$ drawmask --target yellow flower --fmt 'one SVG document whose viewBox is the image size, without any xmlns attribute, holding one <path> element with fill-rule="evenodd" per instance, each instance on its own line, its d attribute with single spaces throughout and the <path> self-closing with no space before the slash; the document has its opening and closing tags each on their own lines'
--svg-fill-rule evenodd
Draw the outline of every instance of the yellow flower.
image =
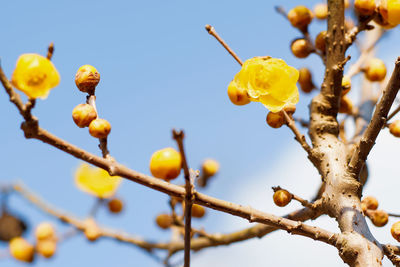
<svg viewBox="0 0 400 267">
<path fill-rule="evenodd" d="M 298 70 L 288 65 L 281 59 L 266 57 L 257 57 L 246 60 L 244 63 L 241 70 L 236 74 L 234 79 L 239 89 L 245 90 L 249 96 L 251 101 L 260 102 L 268 109 L 272 112 L 278 112 L 288 105 L 295 105 L 299 100 L 299 93 L 296 84 L 299 77 L 299 73 Z"/>
<path fill-rule="evenodd" d="M 87 164 L 81 164 L 78 168 L 75 174 L 75 182 L 77 187 L 81 190 L 85 192 L 96 196 L 100 198 L 108 198 L 113 196 L 119 185 L 122 179 L 118 176 L 110 176 L 107 171 L 96 167 L 92 167 Z"/>
<path fill-rule="evenodd" d="M 14 70 L 11 81 L 14 86 L 18 89 L 25 93 L 28 97 L 33 98 L 39 98 L 46 99 L 51 89 L 55 87 L 59 84 L 60 80 L 59 74 L 57 70 L 51 61 L 44 57 L 40 55 L 36 54 L 23 54 L 18 58 L 15 70 Z"/>
</svg>

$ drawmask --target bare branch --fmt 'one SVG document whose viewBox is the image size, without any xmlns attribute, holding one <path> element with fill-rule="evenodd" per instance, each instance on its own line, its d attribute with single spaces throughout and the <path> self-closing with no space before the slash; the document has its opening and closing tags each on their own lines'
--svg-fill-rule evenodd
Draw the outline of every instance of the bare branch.
<svg viewBox="0 0 400 267">
<path fill-rule="evenodd" d="M 400 87 L 400 59 L 399 57 L 395 63 L 395 67 L 390 80 L 383 94 L 381 99 L 377 105 L 373 116 L 369 124 L 362 137 L 357 145 L 350 162 L 349 167 L 351 171 L 357 174 L 359 173 L 369 153 L 372 148 L 379 133 L 384 126 L 387 120 L 386 118 L 395 98 Z"/>
</svg>

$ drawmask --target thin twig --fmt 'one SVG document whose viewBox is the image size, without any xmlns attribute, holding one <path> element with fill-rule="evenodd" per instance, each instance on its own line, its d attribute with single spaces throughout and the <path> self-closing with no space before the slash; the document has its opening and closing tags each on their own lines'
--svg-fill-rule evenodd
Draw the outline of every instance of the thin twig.
<svg viewBox="0 0 400 267">
<path fill-rule="evenodd" d="M 388 121 L 392 119 L 396 114 L 400 112 L 400 104 L 393 112 L 388 115 L 387 120 Z"/>
<path fill-rule="evenodd" d="M 191 175 L 189 170 L 186 156 L 183 142 L 184 136 L 184 131 L 179 131 L 173 130 L 173 137 L 177 143 L 179 148 L 182 160 L 182 167 L 184 171 L 185 183 L 185 203 L 184 218 L 185 222 L 184 233 L 184 246 L 185 244 L 184 253 L 184 267 L 190 267 L 190 263 L 191 231 L 192 205 L 193 205 L 193 192 L 194 188 L 191 179 Z"/>
<path fill-rule="evenodd" d="M 47 59 L 50 60 L 51 60 L 54 53 L 54 44 L 55 43 L 51 42 L 48 47 L 47 55 Z"/>
<path fill-rule="evenodd" d="M 283 113 L 286 121 L 286 125 L 290 128 L 295 135 L 295 139 L 299 142 L 304 149 L 309 155 L 310 156 L 312 156 L 312 149 L 306 141 L 305 137 L 304 135 L 300 133 L 299 129 L 296 127 L 295 122 L 287 113 L 285 110 L 282 110 Z"/>
<path fill-rule="evenodd" d="M 218 34 L 213 26 L 207 24 L 205 27 L 205 28 L 209 34 L 213 36 L 232 56 L 240 65 L 243 65 L 243 63 L 242 61 L 237 55 L 228 45 Z"/>
</svg>

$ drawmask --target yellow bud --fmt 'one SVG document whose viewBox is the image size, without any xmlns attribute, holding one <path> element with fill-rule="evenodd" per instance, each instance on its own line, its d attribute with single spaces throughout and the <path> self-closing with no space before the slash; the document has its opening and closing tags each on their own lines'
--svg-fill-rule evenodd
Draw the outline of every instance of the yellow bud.
<svg viewBox="0 0 400 267">
<path fill-rule="evenodd" d="M 205 159 L 202 165 L 202 170 L 203 174 L 209 177 L 213 176 L 218 172 L 219 168 L 219 164 L 216 160 L 212 159 Z"/>
<path fill-rule="evenodd" d="M 249 97 L 248 96 L 246 90 L 243 89 L 238 87 L 235 81 L 231 81 L 228 87 L 228 95 L 230 100 L 233 104 L 241 106 L 241 105 L 245 105 L 249 103 L 250 103 Z"/>
<path fill-rule="evenodd" d="M 93 137 L 101 139 L 102 138 L 106 138 L 109 134 L 111 130 L 111 126 L 109 122 L 107 120 L 98 118 L 90 122 L 89 127 L 89 132 Z"/>
<path fill-rule="evenodd" d="M 392 135 L 396 137 L 400 137 L 400 120 L 397 120 L 395 121 L 389 125 L 389 130 Z"/>
<path fill-rule="evenodd" d="M 344 1 L 345 9 L 348 9 L 350 6 L 350 1 L 348 0 L 346 0 Z"/>
<path fill-rule="evenodd" d="M 376 198 L 371 196 L 366 196 L 368 197 L 363 198 L 361 202 L 361 206 L 363 211 L 366 212 L 366 210 L 375 210 L 377 209 L 379 204 Z"/>
<path fill-rule="evenodd" d="M 365 70 L 365 75 L 368 80 L 373 82 L 376 81 L 380 81 L 384 80 L 387 70 L 386 72 L 386 67 L 383 61 L 377 58 L 372 58 L 367 62 Z"/>
<path fill-rule="evenodd" d="M 123 208 L 123 204 L 122 200 L 121 200 L 117 198 L 112 198 L 108 203 L 108 208 L 110 212 L 115 213 L 119 213 L 121 212 Z"/>
<path fill-rule="evenodd" d="M 204 207 L 200 205 L 196 204 L 193 204 L 192 207 L 192 217 L 199 218 L 205 217 L 204 216 L 206 211 Z"/>
<path fill-rule="evenodd" d="M 267 115 L 266 120 L 267 124 L 271 127 L 274 128 L 278 128 L 282 127 L 282 125 L 286 122 L 283 113 L 281 112 L 273 113 L 275 112 L 269 112 Z"/>
<path fill-rule="evenodd" d="M 351 100 L 345 95 L 341 97 L 340 102 L 339 113 L 352 114 L 353 112 L 353 104 Z"/>
<path fill-rule="evenodd" d="M 152 154 L 150 161 L 150 170 L 153 176 L 159 178 L 163 179 L 167 181 L 177 178 L 180 174 L 182 162 L 181 156 L 179 152 L 172 148 L 168 147 L 157 151 Z"/>
<path fill-rule="evenodd" d="M 95 221 L 93 219 L 89 218 L 90 219 L 85 220 L 84 224 L 85 226 L 84 233 L 86 237 L 89 241 L 95 241 L 101 236 L 101 232 Z"/>
<path fill-rule="evenodd" d="M 342 91 L 341 95 L 343 96 L 347 94 L 351 89 L 351 78 L 347 75 L 343 75 L 342 82 Z"/>
<path fill-rule="evenodd" d="M 299 58 L 304 58 L 308 57 L 312 50 L 311 49 L 310 45 L 307 41 L 307 40 L 300 38 L 302 39 L 297 39 L 292 42 L 291 45 L 291 50 L 294 56 L 298 57 Z"/>
<path fill-rule="evenodd" d="M 76 85 L 80 91 L 85 92 L 89 94 L 94 94 L 96 86 L 97 86 L 100 80 L 100 75 L 97 70 L 93 66 L 89 65 L 82 65 L 78 70 L 75 77 L 75 81 Z"/>
<path fill-rule="evenodd" d="M 173 222 L 171 215 L 167 214 L 161 214 L 156 217 L 156 223 L 159 227 L 163 229 L 167 229 L 172 226 Z"/>
<path fill-rule="evenodd" d="M 54 226 L 50 223 L 45 222 L 40 224 L 36 227 L 35 233 L 36 239 L 39 240 L 55 239 L 56 236 Z"/>
<path fill-rule="evenodd" d="M 400 241 L 400 221 L 399 221 L 395 223 L 394 223 L 391 228 L 391 233 L 394 239 L 396 239 L 399 243 Z"/>
<path fill-rule="evenodd" d="M 291 194 L 286 190 L 281 189 L 276 191 L 275 192 L 273 196 L 273 200 L 276 205 L 280 207 L 283 207 L 290 203 L 290 202 L 292 198 L 292 194 Z"/>
<path fill-rule="evenodd" d="M 385 21 L 392 27 L 396 26 L 396 25 L 400 24 L 400 1 L 398 0 L 381 0 L 379 7 L 379 11 L 384 21 Z"/>
<path fill-rule="evenodd" d="M 289 11 L 287 16 L 292 25 L 293 26 L 300 29 L 303 29 L 308 26 L 311 22 L 313 17 L 312 13 L 307 7 L 303 6 L 297 6 Z"/>
<path fill-rule="evenodd" d="M 97 114 L 95 110 L 91 105 L 87 104 L 79 104 L 73 109 L 72 113 L 72 117 L 76 125 L 81 128 L 86 127 L 88 127 L 91 122 L 95 119 L 97 118 Z"/>
<path fill-rule="evenodd" d="M 370 210 L 372 211 L 368 211 L 367 214 L 373 224 L 378 227 L 382 227 L 386 225 L 388 221 L 388 215 L 385 211 L 381 210 Z"/>
<path fill-rule="evenodd" d="M 32 245 L 27 241 L 21 237 L 17 237 L 12 239 L 9 243 L 9 249 L 12 256 L 16 259 L 20 261 L 27 262 L 32 262 L 34 258 L 34 246 Z"/>
<path fill-rule="evenodd" d="M 299 79 L 298 81 L 300 85 L 301 90 L 305 93 L 310 93 L 315 87 L 315 86 L 312 81 L 312 75 L 309 69 L 307 68 L 301 68 L 299 71 Z"/>
<path fill-rule="evenodd" d="M 314 6 L 314 13 L 316 18 L 322 20 L 326 19 L 328 15 L 328 11 L 327 4 L 325 3 L 319 3 Z"/>
<path fill-rule="evenodd" d="M 376 4 L 375 5 L 375 0 L 355 0 L 354 5 L 354 6 L 356 10 L 360 15 L 367 16 L 371 15 L 375 12 Z"/>
<path fill-rule="evenodd" d="M 327 51 L 326 50 L 326 44 L 325 40 L 327 32 L 328 31 L 321 31 L 317 36 L 315 40 L 315 47 L 319 50 L 323 52 Z"/>
<path fill-rule="evenodd" d="M 56 250 L 57 245 L 55 240 L 40 240 L 36 245 L 36 251 L 41 255 L 46 258 L 51 258 L 54 254 Z"/>
</svg>

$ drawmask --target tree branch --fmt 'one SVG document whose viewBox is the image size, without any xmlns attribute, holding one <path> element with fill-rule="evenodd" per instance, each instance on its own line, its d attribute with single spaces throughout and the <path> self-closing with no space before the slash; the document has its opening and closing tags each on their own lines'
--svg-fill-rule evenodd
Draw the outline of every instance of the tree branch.
<svg viewBox="0 0 400 267">
<path fill-rule="evenodd" d="M 369 153 L 372 148 L 379 133 L 384 126 L 387 120 L 387 116 L 399 89 L 400 89 L 400 59 L 399 57 L 395 63 L 395 67 L 390 80 L 383 94 L 381 99 L 377 105 L 375 111 L 371 120 L 359 142 L 356 147 L 350 161 L 349 168 L 352 172 L 358 174 L 365 162 Z"/>
</svg>

